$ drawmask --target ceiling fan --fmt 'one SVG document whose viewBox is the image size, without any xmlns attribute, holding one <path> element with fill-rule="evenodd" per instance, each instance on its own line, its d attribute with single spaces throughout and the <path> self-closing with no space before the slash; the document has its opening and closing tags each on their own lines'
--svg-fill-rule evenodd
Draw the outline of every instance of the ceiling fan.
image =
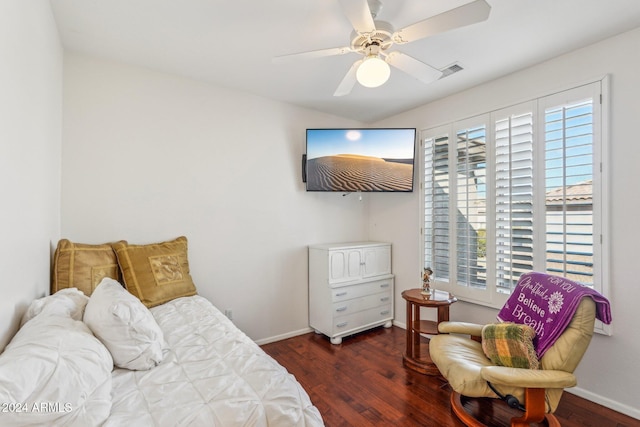
<svg viewBox="0 0 640 427">
<path fill-rule="evenodd" d="M 484 0 L 475 0 L 469 3 L 423 20 L 396 31 L 389 22 L 375 20 L 382 7 L 381 0 L 338 0 L 344 13 L 354 28 L 351 34 L 351 42 L 349 46 L 324 49 L 275 57 L 273 62 L 283 62 L 291 60 L 306 59 L 356 53 L 364 56 L 353 64 L 335 91 L 334 96 L 343 96 L 349 94 L 357 81 L 365 87 L 376 87 L 385 83 L 390 74 L 389 64 L 425 83 L 433 82 L 443 76 L 441 71 L 410 56 L 398 51 L 387 51 L 394 44 L 401 45 L 433 35 L 486 20 L 492 7 Z"/>
</svg>

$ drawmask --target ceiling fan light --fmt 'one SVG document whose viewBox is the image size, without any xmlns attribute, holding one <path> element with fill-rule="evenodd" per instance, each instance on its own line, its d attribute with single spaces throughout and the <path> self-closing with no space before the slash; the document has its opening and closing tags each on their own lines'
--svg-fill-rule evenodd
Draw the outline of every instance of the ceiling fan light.
<svg viewBox="0 0 640 427">
<path fill-rule="evenodd" d="M 377 56 L 372 55 L 366 58 L 358 68 L 356 74 L 357 81 L 363 86 L 370 88 L 378 87 L 385 83 L 390 78 L 390 67 L 386 62 Z"/>
</svg>

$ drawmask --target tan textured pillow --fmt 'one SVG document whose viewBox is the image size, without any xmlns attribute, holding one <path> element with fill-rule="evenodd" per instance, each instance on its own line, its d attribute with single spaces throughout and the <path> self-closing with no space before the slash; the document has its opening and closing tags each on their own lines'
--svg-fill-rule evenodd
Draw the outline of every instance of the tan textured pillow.
<svg viewBox="0 0 640 427">
<path fill-rule="evenodd" d="M 187 238 L 182 236 L 172 241 L 143 245 L 131 245 L 124 241 L 117 242 L 111 245 L 116 253 L 126 288 L 129 292 L 136 296 L 149 308 L 169 301 L 179 297 L 191 296 L 197 293 L 189 271 L 187 248 Z"/>
<path fill-rule="evenodd" d="M 62 239 L 58 243 L 54 256 L 51 280 L 51 295 L 62 289 L 75 287 L 89 297 L 103 278 L 108 277 L 116 280 L 120 279 L 119 269 L 115 253 L 110 244 L 104 244 L 94 245 L 90 244 L 74 243 L 66 239 Z"/>
</svg>

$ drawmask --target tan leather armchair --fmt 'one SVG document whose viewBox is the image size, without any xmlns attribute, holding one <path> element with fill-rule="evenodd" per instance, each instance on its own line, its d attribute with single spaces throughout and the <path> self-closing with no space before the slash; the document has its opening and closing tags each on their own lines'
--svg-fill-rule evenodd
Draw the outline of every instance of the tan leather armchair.
<svg viewBox="0 0 640 427">
<path fill-rule="evenodd" d="M 442 322 L 439 326 L 440 335 L 432 337 L 429 346 L 430 356 L 453 390 L 451 397 L 452 409 L 461 421 L 470 427 L 483 425 L 465 410 L 463 401 L 464 397 L 479 398 L 504 398 L 510 406 L 524 410 L 523 415 L 511 418 L 511 426 L 527 426 L 533 422 L 541 422 L 546 418 L 549 426 L 556 426 L 560 425 L 553 413 L 557 408 L 564 388 L 575 386 L 577 382 L 573 373 L 584 354 L 592 337 L 596 313 L 595 302 L 590 298 L 582 298 L 568 326 L 541 359 L 541 369 L 535 370 L 495 366 L 484 354 L 480 340 L 483 325 L 457 322 Z M 470 335 L 471 339 L 458 334 Z M 497 390 L 492 390 L 490 384 Z"/>
</svg>

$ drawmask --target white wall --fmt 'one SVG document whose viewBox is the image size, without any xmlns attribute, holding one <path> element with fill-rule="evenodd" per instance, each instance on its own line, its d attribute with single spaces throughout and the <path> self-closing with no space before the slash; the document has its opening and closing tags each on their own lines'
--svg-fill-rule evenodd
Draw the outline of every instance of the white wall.
<svg viewBox="0 0 640 427">
<path fill-rule="evenodd" d="M 640 110 L 640 57 L 636 54 L 640 46 L 640 28 L 632 31 L 472 89 L 429 104 L 386 121 L 384 125 L 413 126 L 425 129 L 543 95 L 608 74 L 611 78 L 610 164 L 608 170 L 610 177 L 611 228 L 608 238 L 611 245 L 611 296 L 614 336 L 596 335 L 577 371 L 578 387 L 574 393 L 640 419 L 640 404 L 637 398 L 637 391 L 640 387 L 640 369 L 637 363 L 640 351 L 637 328 L 640 293 L 637 277 L 637 251 L 640 234 L 637 222 L 640 209 L 640 198 L 635 186 L 640 180 L 640 169 L 637 163 L 640 158 L 640 145 L 637 134 L 638 114 Z M 418 275 L 422 266 L 419 257 L 419 192 L 414 192 L 409 198 L 395 199 L 379 196 L 370 198 L 370 238 L 392 241 L 394 245 L 394 272 L 398 275 L 396 294 L 396 320 L 404 322 L 404 309 L 400 295 L 402 290 L 417 286 L 417 282 L 405 279 Z M 494 322 L 496 311 L 466 303 L 458 302 L 451 307 L 451 319 L 479 322 Z"/>
<path fill-rule="evenodd" d="M 184 234 L 190 238 L 190 260 L 195 281 L 201 293 L 222 308 L 233 308 L 237 324 L 256 340 L 285 336 L 307 328 L 306 284 L 306 244 L 368 238 L 393 242 L 393 269 L 397 276 L 396 319 L 404 321 L 404 305 L 399 293 L 420 283 L 418 193 L 366 195 L 363 202 L 336 194 L 305 193 L 299 177 L 305 127 L 352 126 L 356 123 L 231 91 L 140 69 L 69 54 L 65 56 L 64 106 L 62 110 L 62 52 L 48 2 L 4 0 L 0 3 L 0 116 L 3 120 L 0 129 L 0 235 L 3 239 L 0 257 L 0 349 L 7 343 L 29 301 L 48 292 L 51 247 L 61 235 L 80 242 L 95 243 L 119 239 L 142 243 L 168 239 Z M 636 162 L 640 156 L 635 127 L 640 96 L 640 60 L 635 53 L 640 45 L 640 29 L 397 116 L 383 124 L 426 128 L 527 99 L 608 73 L 612 75 L 611 144 L 611 242 L 614 336 L 596 336 L 578 370 L 579 388 L 574 392 L 640 419 L 640 407 L 635 397 L 640 381 L 640 372 L 635 361 L 640 353 L 635 314 L 640 292 L 634 268 L 639 231 L 635 224 L 640 201 L 632 186 L 640 179 Z M 492 321 L 496 311 L 460 302 L 451 307 L 452 319 L 475 321 Z M 60 200 L 61 135 L 62 131 L 63 192 Z"/>
<path fill-rule="evenodd" d="M 150 243 L 185 235 L 189 240 L 190 267 L 199 293 L 214 302 L 221 310 L 232 308 L 235 323 L 255 340 L 263 340 L 308 330 L 307 287 L 307 245 L 315 243 L 365 239 L 367 231 L 367 202 L 337 194 L 306 193 L 301 178 L 301 156 L 305 151 L 305 131 L 306 127 L 353 126 L 353 122 L 226 89 L 130 66 L 67 53 L 65 57 L 62 181 L 62 236 L 77 242 L 98 243 L 124 239 L 132 243 Z"/>
<path fill-rule="evenodd" d="M 47 293 L 49 288 L 51 242 L 57 242 L 59 234 L 60 162 L 62 83 L 62 51 L 49 3 L 44 1 L 2 0 L 0 4 L 0 92 L 0 235 L 2 239 L 0 247 L 0 352 L 16 331 L 20 318 L 30 301 Z"/>
</svg>

